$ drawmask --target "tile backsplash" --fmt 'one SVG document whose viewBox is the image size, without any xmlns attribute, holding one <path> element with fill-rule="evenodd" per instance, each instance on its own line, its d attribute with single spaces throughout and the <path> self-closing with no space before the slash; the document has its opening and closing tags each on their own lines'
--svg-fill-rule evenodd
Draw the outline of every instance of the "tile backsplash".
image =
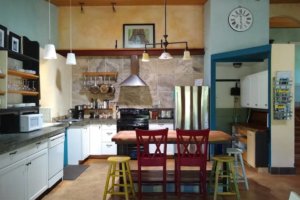
<svg viewBox="0 0 300 200">
<path fill-rule="evenodd" d="M 91 98 L 101 100 L 107 99 L 112 102 L 116 102 L 120 107 L 140 107 L 144 108 L 151 107 L 174 107 L 174 97 L 174 86 L 179 85 L 194 85 L 195 79 L 203 78 L 203 56 L 191 56 L 194 58 L 189 61 L 183 61 L 182 57 L 176 56 L 171 60 L 160 60 L 156 58 L 151 58 L 150 62 L 143 62 L 139 61 L 139 76 L 149 85 L 145 87 L 120 87 L 120 83 L 130 75 L 131 71 L 131 62 L 130 57 L 81 57 L 77 59 L 77 65 L 72 68 L 72 106 L 90 103 Z M 117 81 L 111 81 L 116 90 L 114 95 L 92 94 L 83 86 L 84 78 L 82 74 L 84 72 L 111 72 L 109 71 L 118 72 L 118 76 Z"/>
</svg>

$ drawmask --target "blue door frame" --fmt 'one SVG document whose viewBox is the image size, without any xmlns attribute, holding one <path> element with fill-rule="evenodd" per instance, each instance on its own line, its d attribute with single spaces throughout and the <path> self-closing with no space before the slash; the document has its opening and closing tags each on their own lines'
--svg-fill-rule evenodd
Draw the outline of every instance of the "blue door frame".
<svg viewBox="0 0 300 200">
<path fill-rule="evenodd" d="M 210 112 L 210 129 L 215 131 L 216 127 L 216 64 L 219 62 L 262 62 L 266 59 L 268 59 L 268 86 L 269 84 L 268 91 L 271 95 L 271 84 L 271 45 L 264 45 L 262 46 L 254 47 L 250 48 L 232 51 L 215 54 L 211 55 L 211 85 Z M 269 96 L 268 102 L 269 102 L 268 108 L 268 112 L 271 113 L 270 111 L 271 101 L 270 95 Z M 268 118 L 268 122 L 270 127 L 271 117 L 269 113 Z M 271 126 L 270 128 L 269 126 L 270 133 L 270 138 L 271 136 Z M 271 157 L 269 154 L 269 160 Z M 271 164 L 270 159 L 269 161 Z"/>
</svg>

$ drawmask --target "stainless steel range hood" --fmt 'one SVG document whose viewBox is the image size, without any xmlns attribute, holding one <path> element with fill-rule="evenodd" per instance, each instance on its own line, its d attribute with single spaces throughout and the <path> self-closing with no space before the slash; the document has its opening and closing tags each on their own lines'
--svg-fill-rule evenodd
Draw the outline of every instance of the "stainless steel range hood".
<svg viewBox="0 0 300 200">
<path fill-rule="evenodd" d="M 136 55 L 132 55 L 131 58 L 131 75 L 123 81 L 120 85 L 121 86 L 147 86 L 147 84 L 138 76 L 139 70 L 139 63 L 138 56 Z"/>
</svg>

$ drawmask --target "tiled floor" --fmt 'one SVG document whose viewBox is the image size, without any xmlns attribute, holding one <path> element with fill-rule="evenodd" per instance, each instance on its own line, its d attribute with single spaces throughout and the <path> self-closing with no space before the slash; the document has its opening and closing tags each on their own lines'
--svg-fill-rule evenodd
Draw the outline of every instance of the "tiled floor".
<svg viewBox="0 0 300 200">
<path fill-rule="evenodd" d="M 73 181 L 64 181 L 60 183 L 48 194 L 41 199 L 47 200 L 85 200 L 102 199 L 108 164 L 105 159 L 90 159 L 85 164 L 89 165 L 88 169 L 75 180 Z M 249 191 L 245 190 L 244 185 L 240 183 L 240 192 L 242 200 L 258 200 L 262 199 L 273 200 L 287 200 L 289 196 L 290 191 L 295 191 L 300 194 L 300 174 L 294 175 L 270 175 L 267 171 L 258 172 L 254 169 L 248 167 L 246 168 L 249 181 Z M 183 200 L 204 199 L 212 199 L 212 195 L 205 197 L 203 197 L 197 194 L 183 194 L 180 199 Z M 151 200 L 156 199 L 158 200 L 163 198 L 160 193 L 145 193 L 142 198 L 146 200 L 151 199 Z M 168 160 L 168 169 L 170 170 L 174 169 L 173 159 Z M 167 199 L 179 199 L 174 193 L 168 193 Z M 132 170 L 137 169 L 136 161 L 131 161 L 130 164 Z M 229 196 L 227 197 L 218 197 L 218 199 L 236 199 L 235 197 Z M 109 198 L 112 199 L 124 199 L 122 198 Z"/>
</svg>

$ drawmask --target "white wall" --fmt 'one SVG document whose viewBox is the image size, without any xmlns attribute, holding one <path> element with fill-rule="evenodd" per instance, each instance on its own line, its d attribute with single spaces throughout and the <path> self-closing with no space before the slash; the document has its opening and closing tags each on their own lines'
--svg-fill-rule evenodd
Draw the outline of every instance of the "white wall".
<svg viewBox="0 0 300 200">
<path fill-rule="evenodd" d="M 272 130 L 271 137 L 271 167 L 294 167 L 294 112 L 291 119 L 287 120 L 273 120 L 273 102 L 271 101 L 271 132 Z M 295 58 L 295 46 L 292 44 L 272 44 L 271 61 L 271 74 L 273 78 L 277 71 L 290 71 L 292 75 L 294 74 Z M 294 93 L 294 79 L 291 88 L 293 95 Z M 294 101 L 292 101 L 292 105 L 291 110 L 294 111 Z M 273 94 L 271 92 L 272 96 L 271 100 L 273 98 Z M 273 92 L 273 86 L 271 90 Z"/>
<path fill-rule="evenodd" d="M 65 64 L 66 60 L 64 57 L 57 54 L 57 60 L 47 60 L 43 59 L 43 49 L 40 49 L 40 85 L 41 95 L 40 104 L 41 108 L 50 108 L 51 112 L 51 118 L 60 116 L 67 115 L 68 111 L 71 107 L 72 95 L 71 96 L 72 86 L 72 67 Z"/>
</svg>

